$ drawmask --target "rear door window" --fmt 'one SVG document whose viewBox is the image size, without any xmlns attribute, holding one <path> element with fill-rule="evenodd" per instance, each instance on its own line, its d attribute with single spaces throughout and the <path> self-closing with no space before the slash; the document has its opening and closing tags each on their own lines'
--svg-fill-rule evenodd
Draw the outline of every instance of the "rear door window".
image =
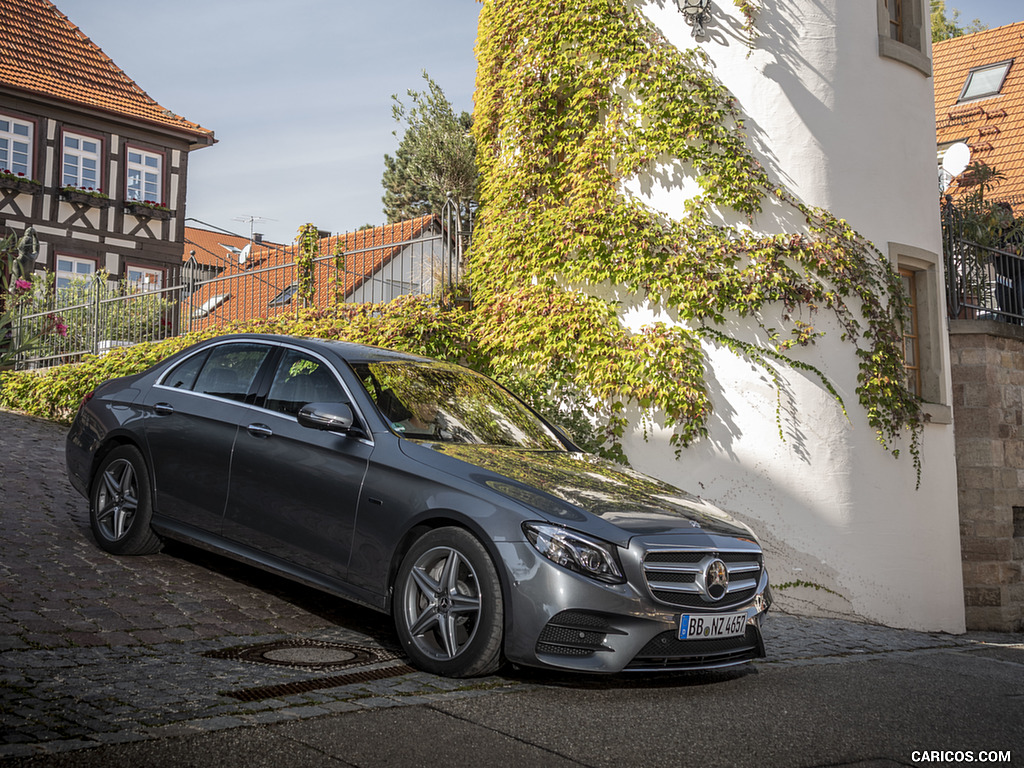
<svg viewBox="0 0 1024 768">
<path fill-rule="evenodd" d="M 165 377 L 162 384 L 171 388 L 191 391 L 195 383 L 196 379 L 206 360 L 208 353 L 204 352 L 190 357 L 171 370 Z"/>
<path fill-rule="evenodd" d="M 193 386 L 195 392 L 240 402 L 245 401 L 260 368 L 270 350 L 268 346 L 260 344 L 231 343 L 218 346 L 212 349 Z"/>
</svg>

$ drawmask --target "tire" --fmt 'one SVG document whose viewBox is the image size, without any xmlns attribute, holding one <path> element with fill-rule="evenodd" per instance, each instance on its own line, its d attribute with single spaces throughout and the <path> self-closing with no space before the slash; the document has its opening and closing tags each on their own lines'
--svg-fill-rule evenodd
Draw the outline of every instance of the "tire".
<svg viewBox="0 0 1024 768">
<path fill-rule="evenodd" d="M 93 533 L 100 547 L 110 553 L 122 555 L 138 555 L 155 553 L 161 549 L 161 541 L 151 528 L 152 508 L 151 486 L 145 461 L 140 451 L 132 445 L 122 445 L 111 451 L 102 461 L 92 480 L 90 511 L 90 522 Z"/>
<path fill-rule="evenodd" d="M 431 673 L 456 678 L 479 676 L 492 673 L 501 667 L 504 618 L 503 602 L 500 582 L 493 560 L 477 538 L 463 529 L 448 527 L 430 531 L 417 540 L 403 559 L 396 578 L 393 612 L 397 634 L 407 654 L 416 666 Z"/>
</svg>

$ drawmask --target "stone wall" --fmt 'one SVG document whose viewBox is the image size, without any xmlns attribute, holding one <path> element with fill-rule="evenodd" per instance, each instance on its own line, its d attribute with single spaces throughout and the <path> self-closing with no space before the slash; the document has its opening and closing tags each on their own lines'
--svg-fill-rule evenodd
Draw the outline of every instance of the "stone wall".
<svg viewBox="0 0 1024 768">
<path fill-rule="evenodd" d="M 1024 629 L 1024 327 L 993 321 L 959 320 L 950 322 L 953 399 L 963 570 L 967 629 L 1017 631 Z"/>
</svg>

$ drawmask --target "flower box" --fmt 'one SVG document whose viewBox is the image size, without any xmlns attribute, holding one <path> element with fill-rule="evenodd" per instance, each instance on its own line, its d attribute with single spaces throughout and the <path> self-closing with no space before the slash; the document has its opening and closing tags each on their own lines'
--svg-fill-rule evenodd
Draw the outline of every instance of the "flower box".
<svg viewBox="0 0 1024 768">
<path fill-rule="evenodd" d="M 124 205 L 124 211 L 129 214 L 150 219 L 165 220 L 172 218 L 176 215 L 176 211 L 156 204 L 137 201 L 127 201 Z"/>
<path fill-rule="evenodd" d="M 74 203 L 78 203 L 100 208 L 105 208 L 109 207 L 113 204 L 113 200 L 103 192 L 97 191 L 92 191 L 69 187 L 62 187 L 59 192 L 60 199 Z"/>
<path fill-rule="evenodd" d="M 34 195 L 41 191 L 42 187 L 40 182 L 24 177 L 20 177 L 8 174 L 0 173 L 0 188 L 11 190 L 21 193 L 30 194 Z"/>
</svg>

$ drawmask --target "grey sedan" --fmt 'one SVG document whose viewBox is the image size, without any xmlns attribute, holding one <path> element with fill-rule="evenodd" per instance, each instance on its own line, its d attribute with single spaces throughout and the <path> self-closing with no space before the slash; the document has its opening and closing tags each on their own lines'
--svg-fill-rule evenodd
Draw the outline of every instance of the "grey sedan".
<svg viewBox="0 0 1024 768">
<path fill-rule="evenodd" d="M 740 664 L 765 654 L 759 625 L 772 600 L 760 546 L 750 529 L 709 504 L 670 485 L 582 452 L 569 439 L 495 382 L 460 366 L 367 346 L 279 336 L 237 335 L 202 342 L 140 374 L 106 382 L 84 400 L 66 441 L 70 481 L 89 501 L 92 530 L 101 548 L 116 554 L 150 554 L 168 537 L 224 554 L 392 615 L 398 637 L 412 662 L 431 673 L 460 677 L 492 673 L 504 662 L 586 672 L 706 669 Z"/>
</svg>

